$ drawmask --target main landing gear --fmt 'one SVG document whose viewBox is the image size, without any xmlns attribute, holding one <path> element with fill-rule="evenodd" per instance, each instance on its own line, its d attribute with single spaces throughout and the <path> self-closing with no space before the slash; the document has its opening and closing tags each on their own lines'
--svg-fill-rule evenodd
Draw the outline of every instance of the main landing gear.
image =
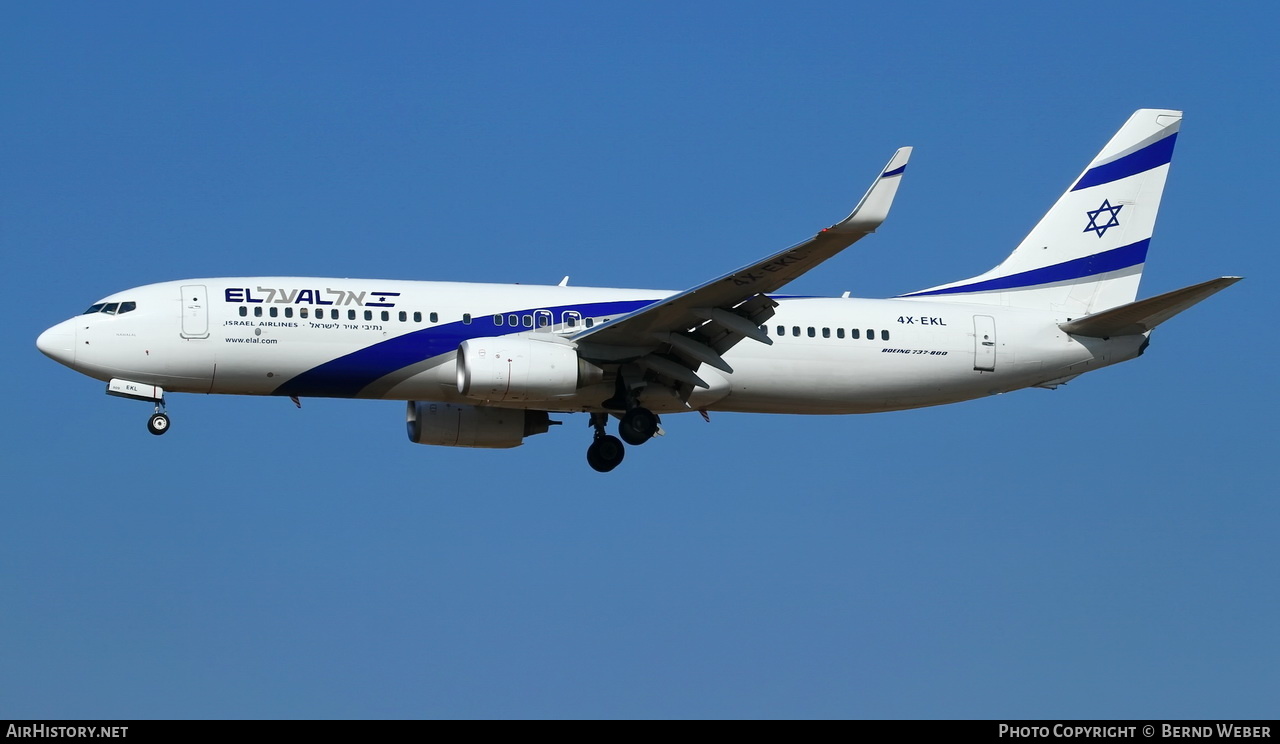
<svg viewBox="0 0 1280 744">
<path fill-rule="evenodd" d="M 607 434 L 605 428 L 608 421 L 608 413 L 591 413 L 590 425 L 594 428 L 594 439 L 587 451 L 587 459 L 590 466 L 598 472 L 609 472 L 618 466 L 626 456 L 623 441 L 630 445 L 637 446 L 646 442 L 659 432 L 659 417 L 648 409 L 637 407 L 629 410 L 620 417 L 618 432 L 622 439 Z"/>
<path fill-rule="evenodd" d="M 629 410 L 621 417 L 618 427 L 618 432 L 623 441 L 630 445 L 637 446 L 646 442 L 658 432 L 659 420 L 657 415 L 645 408 L 637 407 Z"/>
<path fill-rule="evenodd" d="M 609 472 L 618 466 L 622 461 L 625 455 L 625 449 L 621 441 L 613 436 L 597 432 L 596 436 L 587 451 L 587 460 L 590 466 L 598 472 Z"/>
</svg>

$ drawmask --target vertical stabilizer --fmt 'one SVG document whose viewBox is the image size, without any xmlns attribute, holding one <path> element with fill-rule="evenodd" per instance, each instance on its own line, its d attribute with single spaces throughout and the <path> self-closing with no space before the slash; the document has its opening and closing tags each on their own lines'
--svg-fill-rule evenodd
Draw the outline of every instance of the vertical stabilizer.
<svg viewBox="0 0 1280 744">
<path fill-rule="evenodd" d="M 1003 263 L 980 276 L 904 295 L 967 302 L 1056 310 L 1072 318 L 1125 304 L 1135 300 L 1182 116 L 1179 110 L 1143 109 L 1135 112 Z"/>
</svg>

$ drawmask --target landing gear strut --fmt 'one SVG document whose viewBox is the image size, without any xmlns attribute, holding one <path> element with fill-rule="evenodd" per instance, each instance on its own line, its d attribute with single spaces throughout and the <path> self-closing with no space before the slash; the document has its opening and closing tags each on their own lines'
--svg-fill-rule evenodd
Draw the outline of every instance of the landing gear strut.
<svg viewBox="0 0 1280 744">
<path fill-rule="evenodd" d="M 592 413 L 590 423 L 595 431 L 593 441 L 587 451 L 587 459 L 590 466 L 598 472 L 609 472 L 618 466 L 622 461 L 625 455 L 625 448 L 619 439 L 605 433 L 605 425 L 608 419 L 608 415 L 604 413 Z"/>
<path fill-rule="evenodd" d="M 593 442 L 588 450 L 587 459 L 592 468 L 600 472 L 609 472 L 620 464 L 625 454 L 622 442 L 635 446 L 639 446 L 661 432 L 658 415 L 639 404 L 638 392 L 645 387 L 644 370 L 632 365 L 621 365 L 616 378 L 614 396 L 602 402 L 601 406 L 619 418 L 618 433 L 622 440 L 606 434 L 605 429 L 610 414 L 602 412 L 592 413 L 590 423 L 595 431 Z"/>
</svg>

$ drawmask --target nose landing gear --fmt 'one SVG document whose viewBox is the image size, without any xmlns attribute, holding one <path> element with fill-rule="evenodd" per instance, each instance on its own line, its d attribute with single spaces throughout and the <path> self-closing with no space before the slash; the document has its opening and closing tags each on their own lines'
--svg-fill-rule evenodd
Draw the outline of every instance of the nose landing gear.
<svg viewBox="0 0 1280 744">
<path fill-rule="evenodd" d="M 154 435 L 162 435 L 168 431 L 170 424 L 170 420 L 166 413 L 158 411 L 149 418 L 147 424 L 147 428 L 150 433 Z"/>
<path fill-rule="evenodd" d="M 108 384 L 106 391 L 108 395 L 154 403 L 154 412 L 149 418 L 147 424 L 148 431 L 154 435 L 162 435 L 170 429 L 170 420 L 165 411 L 164 394 L 163 388 L 143 383 L 120 379 L 111 379 Z"/>
<path fill-rule="evenodd" d="M 149 418 L 147 424 L 147 428 L 150 433 L 157 436 L 166 433 L 170 427 L 170 420 L 165 410 L 163 398 L 155 400 L 155 409 L 153 414 Z"/>
</svg>

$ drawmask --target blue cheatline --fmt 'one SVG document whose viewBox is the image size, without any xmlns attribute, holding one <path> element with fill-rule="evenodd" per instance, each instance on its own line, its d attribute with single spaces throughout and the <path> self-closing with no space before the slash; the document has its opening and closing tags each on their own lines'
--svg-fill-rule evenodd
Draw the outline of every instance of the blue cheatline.
<svg viewBox="0 0 1280 744">
<path fill-rule="evenodd" d="M 902 295 L 908 297 L 1019 289 L 1059 282 L 1076 280 L 1123 269 L 1144 263 L 1150 240 L 1149 238 L 1122 247 L 1053 265 L 1006 276 L 964 285 Z"/>
<path fill-rule="evenodd" d="M 273 391 L 272 395 L 314 397 L 356 397 L 363 388 L 389 374 L 439 355 L 455 351 L 462 342 L 470 338 L 506 335 L 513 332 L 509 326 L 498 326 L 491 315 L 474 317 L 470 323 L 453 322 L 422 329 L 385 340 L 321 364 L 286 381 Z M 584 317 L 614 316 L 628 313 L 651 304 L 657 300 L 635 300 L 629 301 L 578 304 L 555 307 L 504 311 L 502 315 L 514 314 L 519 315 L 531 314 L 539 310 L 549 310 L 558 315 L 566 311 L 577 311 Z"/>
</svg>

